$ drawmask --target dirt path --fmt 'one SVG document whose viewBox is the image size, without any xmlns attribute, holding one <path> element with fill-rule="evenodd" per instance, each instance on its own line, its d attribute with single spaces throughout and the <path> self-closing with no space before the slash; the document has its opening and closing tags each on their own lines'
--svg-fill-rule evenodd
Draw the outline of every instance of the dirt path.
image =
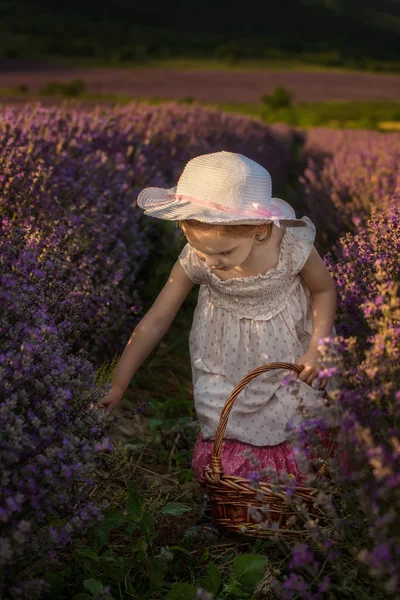
<svg viewBox="0 0 400 600">
<path fill-rule="evenodd" d="M 200 101 L 219 102 L 239 102 L 258 103 L 262 95 L 270 92 L 278 85 L 284 86 L 293 92 L 296 101 L 328 101 L 341 100 L 356 101 L 387 100 L 400 101 L 400 76 L 365 73 L 307 72 L 263 70 L 243 72 L 207 70 L 142 69 L 61 67 L 45 65 L 18 64 L 18 70 L 0 62 L 0 88 L 12 88 L 21 84 L 28 85 L 31 92 L 39 92 L 44 85 L 52 81 L 69 82 L 77 77 L 85 82 L 88 92 L 125 94 L 133 97 L 154 98 L 179 98 L 191 96 Z"/>
</svg>

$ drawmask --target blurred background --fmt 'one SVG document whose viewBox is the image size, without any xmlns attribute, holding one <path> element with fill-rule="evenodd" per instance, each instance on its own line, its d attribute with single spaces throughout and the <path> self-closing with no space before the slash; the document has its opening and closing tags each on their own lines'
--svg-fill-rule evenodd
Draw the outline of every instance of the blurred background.
<svg viewBox="0 0 400 600">
<path fill-rule="evenodd" d="M 240 3 L 236 0 L 203 1 L 197 4 L 176 0 L 138 3 L 120 0 L 107 4 L 86 0 L 54 3 L 47 0 L 0 0 L 0 101 L 15 102 L 40 99 L 50 104 L 66 98 L 74 98 L 86 103 L 124 103 L 141 98 L 155 104 L 173 99 L 187 103 L 199 102 L 229 111 L 251 114 L 269 122 L 285 122 L 299 126 L 364 127 L 382 129 L 398 129 L 400 120 L 400 1 L 394 0 L 284 0 L 274 3 L 256 0 Z"/>
</svg>

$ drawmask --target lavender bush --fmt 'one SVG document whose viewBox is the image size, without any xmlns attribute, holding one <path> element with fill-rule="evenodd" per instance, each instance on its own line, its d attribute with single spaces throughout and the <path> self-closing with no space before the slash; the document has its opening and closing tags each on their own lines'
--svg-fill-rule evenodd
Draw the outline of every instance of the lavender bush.
<svg viewBox="0 0 400 600">
<path fill-rule="evenodd" d="M 383 134 L 378 132 L 350 130 L 337 131 L 324 128 L 316 128 L 309 130 L 303 152 L 307 165 L 300 180 L 302 187 L 301 193 L 305 212 L 319 225 L 318 242 L 328 249 L 344 231 L 356 231 L 360 223 L 364 223 L 371 213 L 372 205 L 384 210 L 400 183 L 399 165 L 400 149 L 400 134 Z"/>
<path fill-rule="evenodd" d="M 72 354 L 67 337 L 75 322 L 67 310 L 64 317 L 62 309 L 55 309 L 48 303 L 49 281 L 57 279 L 57 271 L 62 265 L 62 258 L 56 256 L 41 258 L 41 245 L 32 235 L 29 223 L 17 226 L 4 216 L 1 225 L 0 250 L 0 312 L 1 316 L 0 339 L 0 459 L 1 463 L 0 514 L 0 594 L 2 598 L 36 598 L 45 588 L 44 581 L 34 577 L 34 565 L 45 560 L 47 565 L 56 558 L 56 549 L 66 545 L 74 532 L 82 530 L 100 516 L 100 511 L 88 498 L 95 481 L 89 476 L 95 465 L 97 451 L 109 448 L 110 442 L 104 430 L 105 414 L 94 407 L 104 388 L 98 385 L 95 371 L 86 357 Z M 54 300 L 61 304 L 70 291 L 67 284 L 60 281 L 54 290 Z M 66 307 L 78 313 L 80 305 L 69 302 Z"/>
<path fill-rule="evenodd" d="M 307 512 L 300 510 L 310 534 L 311 541 L 284 548 L 289 554 L 288 571 L 283 579 L 275 578 L 273 586 L 278 597 L 287 600 L 302 598 L 310 600 L 323 597 L 360 598 L 398 598 L 400 591 L 399 561 L 400 555 L 400 532 L 399 527 L 400 501 L 399 491 L 400 477 L 400 271 L 398 261 L 400 247 L 400 218 L 399 197 L 388 200 L 385 213 L 377 207 L 371 207 L 372 216 L 354 237 L 347 233 L 335 246 L 333 255 L 326 256 L 325 261 L 336 283 L 339 307 L 337 323 L 338 337 L 335 341 L 327 339 L 321 347 L 324 357 L 324 367 L 320 373 L 321 377 L 339 374 L 342 384 L 331 397 L 344 409 L 338 439 L 348 449 L 352 476 L 347 477 L 337 470 L 337 461 L 327 461 L 340 490 L 340 497 L 335 499 L 322 487 L 317 500 L 330 517 L 332 533 L 311 520 Z M 312 439 L 312 432 L 305 427 L 298 434 L 298 440 Z"/>
<path fill-rule="evenodd" d="M 0 179 L 2 184 L 1 211 L 17 222 L 27 220 L 37 228 L 39 238 L 47 238 L 63 252 L 67 261 L 59 278 L 74 282 L 75 293 L 87 326 L 85 334 L 74 347 L 75 352 L 83 348 L 90 351 L 91 360 L 98 364 L 105 356 L 109 358 L 126 343 L 127 334 L 137 322 L 140 309 L 137 276 L 140 266 L 150 253 L 149 239 L 157 224 L 150 219 L 144 219 L 134 204 L 139 190 L 146 185 L 168 186 L 174 184 L 186 161 L 198 154 L 224 149 L 243 152 L 267 167 L 278 184 L 285 183 L 291 163 L 291 137 L 285 132 L 275 132 L 257 121 L 198 107 L 189 108 L 174 104 L 157 107 L 134 105 L 125 108 L 96 110 L 88 113 L 59 108 L 47 109 L 40 107 L 9 110 L 3 114 L 0 124 Z"/>
<path fill-rule="evenodd" d="M 400 271 L 398 258 L 400 254 L 399 161 L 400 136 L 366 132 L 337 131 L 316 129 L 309 131 L 303 153 L 309 161 L 299 189 L 305 211 L 317 225 L 317 248 L 328 250 L 324 260 L 335 282 L 338 295 L 338 309 L 336 317 L 337 340 L 326 339 L 320 347 L 324 357 L 320 377 L 338 376 L 339 385 L 332 397 L 341 407 L 343 415 L 337 439 L 348 451 L 351 472 L 349 477 L 338 468 L 337 460 L 328 460 L 329 469 L 339 490 L 339 496 L 334 497 L 327 482 L 309 481 L 321 487 L 317 501 L 329 517 L 330 527 L 326 528 L 311 519 L 305 507 L 298 506 L 299 516 L 311 535 L 308 541 L 290 546 L 281 539 L 279 543 L 289 558 L 283 576 L 274 578 L 273 587 L 277 596 L 286 600 L 330 598 L 398 598 L 400 590 L 399 562 L 400 552 L 400 532 L 399 528 L 400 500 L 398 492 L 400 479 Z M 326 423 L 307 420 L 293 435 L 296 452 L 304 442 L 319 442 L 314 435 L 315 428 L 325 429 Z"/>
<path fill-rule="evenodd" d="M 169 105 L 156 108 L 136 105 L 115 109 L 98 109 L 88 112 L 64 108 L 45 109 L 40 106 L 5 110 L 0 121 L 0 198 L 1 220 L 0 257 L 0 424 L 1 489 L 0 494 L 0 597 L 34 599 L 45 591 L 44 581 L 35 576 L 36 570 L 57 562 L 58 552 L 71 541 L 71 537 L 101 517 L 101 510 L 89 498 L 95 482 L 94 471 L 100 452 L 111 449 L 105 416 L 95 404 L 109 389 L 113 365 L 102 371 L 104 364 L 124 346 L 141 313 L 139 274 L 157 236 L 157 220 L 143 219 L 135 204 L 137 193 L 144 185 L 173 185 L 185 162 L 195 155 L 224 149 L 243 152 L 269 168 L 275 182 L 284 184 L 291 164 L 291 138 L 283 131 L 274 132 L 257 121 L 200 108 Z"/>
</svg>

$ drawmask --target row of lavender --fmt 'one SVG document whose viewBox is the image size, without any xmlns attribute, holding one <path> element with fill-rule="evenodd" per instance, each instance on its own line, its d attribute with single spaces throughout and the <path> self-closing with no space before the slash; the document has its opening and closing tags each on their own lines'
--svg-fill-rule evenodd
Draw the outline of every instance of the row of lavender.
<svg viewBox="0 0 400 600">
<path fill-rule="evenodd" d="M 39 106 L 2 111 L 0 125 L 0 203 L 1 225 L 0 252 L 0 465 L 0 597 L 32 598 L 42 595 L 43 581 L 35 579 L 35 567 L 57 559 L 57 552 L 71 540 L 71 536 L 101 516 L 101 511 L 89 500 L 95 481 L 94 472 L 101 449 L 108 449 L 104 413 L 95 406 L 109 388 L 106 378 L 99 377 L 101 362 L 120 352 L 140 315 L 140 271 L 150 253 L 150 239 L 157 222 L 143 218 L 135 205 L 137 193 L 144 185 L 173 185 L 185 162 L 195 155 L 224 149 L 241 152 L 266 166 L 279 186 L 286 182 L 291 165 L 293 140 L 288 131 L 273 130 L 256 121 L 204 109 L 170 105 L 154 108 L 135 105 L 125 108 L 79 112 L 65 108 L 45 109 Z"/>
<path fill-rule="evenodd" d="M 400 151 L 400 136 L 369 132 L 339 131 L 315 129 L 310 131 L 303 150 L 307 164 L 300 189 L 304 209 L 318 225 L 319 245 L 327 250 L 324 260 L 335 281 L 338 297 L 338 310 L 336 322 L 337 339 L 328 343 L 324 349 L 326 364 L 321 376 L 342 375 L 342 386 L 334 396 L 344 410 L 339 437 L 349 450 L 352 474 L 341 489 L 340 504 L 322 495 L 320 500 L 336 529 L 335 540 L 314 523 L 308 523 L 314 544 L 296 544 L 291 551 L 288 576 L 284 582 L 275 581 L 275 589 L 284 600 L 296 598 L 315 600 L 324 597 L 398 598 L 400 593 L 400 530 L 400 260 L 400 182 L 398 162 Z M 315 424 L 309 423 L 309 430 L 301 433 L 306 440 Z"/>
<path fill-rule="evenodd" d="M 303 152 L 306 163 L 303 175 L 300 180 L 305 201 L 304 208 L 313 220 L 321 225 L 318 235 L 320 243 L 328 248 L 344 230 L 355 232 L 371 211 L 371 205 L 384 211 L 393 196 L 400 188 L 400 135 L 396 133 L 383 134 L 378 132 L 351 130 L 333 130 L 325 128 L 314 128 L 308 132 Z"/>
</svg>

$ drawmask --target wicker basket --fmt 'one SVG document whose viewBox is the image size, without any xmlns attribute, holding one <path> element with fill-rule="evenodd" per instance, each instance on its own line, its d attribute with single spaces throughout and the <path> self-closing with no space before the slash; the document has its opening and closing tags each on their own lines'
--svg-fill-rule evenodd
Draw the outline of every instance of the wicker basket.
<svg viewBox="0 0 400 600">
<path fill-rule="evenodd" d="M 228 475 L 223 472 L 221 457 L 222 443 L 231 409 L 238 395 L 249 382 L 262 373 L 276 369 L 289 369 L 299 373 L 303 370 L 302 366 L 289 363 L 275 362 L 258 367 L 252 371 L 238 383 L 227 400 L 221 412 L 219 424 L 216 433 L 211 463 L 203 471 L 206 492 L 210 499 L 212 519 L 214 524 L 230 531 L 260 538 L 271 538 L 277 532 L 286 537 L 303 539 L 309 536 L 308 530 L 302 529 L 296 510 L 287 503 L 283 484 L 272 484 L 261 480 L 256 490 L 254 483 L 242 477 Z M 315 502 L 315 497 L 318 493 L 318 489 L 297 483 L 292 499 L 296 497 L 302 500 L 306 505 L 311 517 L 319 520 L 320 527 L 326 525 L 324 518 L 325 514 Z M 325 461 L 321 459 L 319 467 L 315 469 L 317 477 L 324 476 L 332 483 Z M 257 511 L 262 518 L 258 523 L 249 514 L 249 507 L 260 508 L 268 504 L 269 508 L 266 512 Z M 336 429 L 330 429 L 328 456 L 332 456 L 334 445 L 334 436 Z M 334 496 L 339 494 L 337 490 L 332 484 L 330 491 Z M 328 394 L 324 392 L 325 405 L 330 406 Z M 287 521 L 293 516 L 289 525 Z M 259 499 L 261 493 L 263 499 Z M 273 529 L 269 528 L 273 524 Z"/>
</svg>

